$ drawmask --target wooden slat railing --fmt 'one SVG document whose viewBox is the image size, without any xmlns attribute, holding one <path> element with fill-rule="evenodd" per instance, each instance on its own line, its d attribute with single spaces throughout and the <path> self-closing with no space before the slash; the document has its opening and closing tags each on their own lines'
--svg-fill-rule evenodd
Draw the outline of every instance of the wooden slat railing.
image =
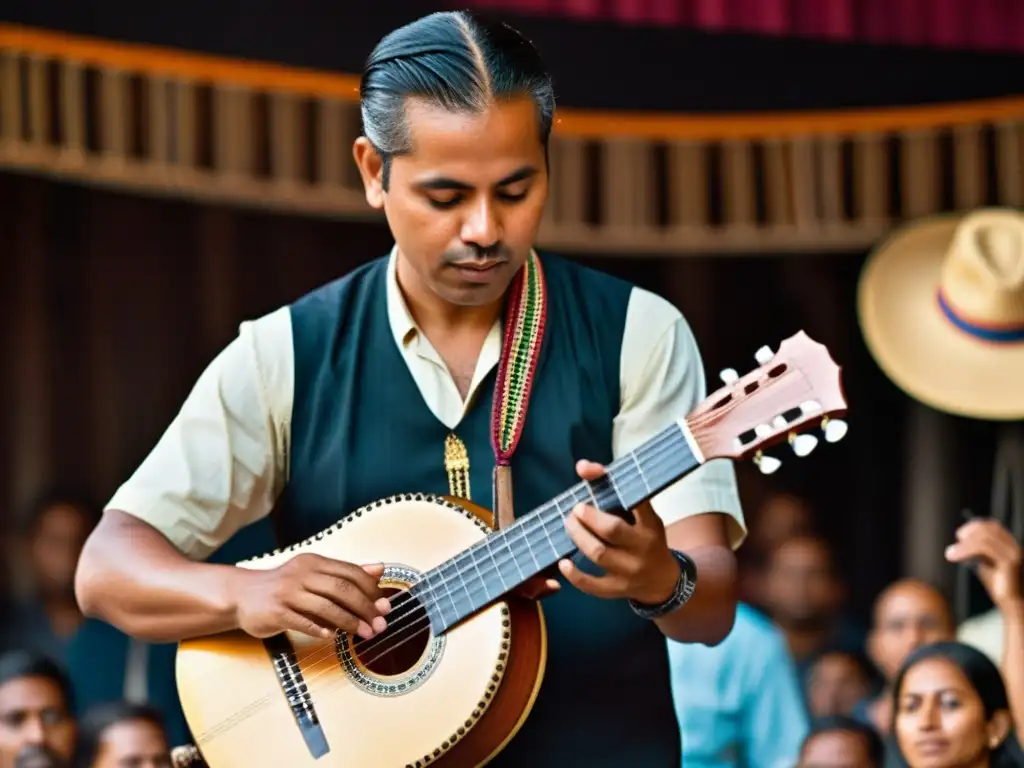
<svg viewBox="0 0 1024 768">
<path fill-rule="evenodd" d="M 868 246 L 901 219 L 986 204 L 1024 206 L 1024 98 L 910 108 L 745 116 L 636 115 L 560 109 L 552 143 L 551 201 L 539 236 L 543 247 L 594 252 L 706 253 L 850 250 Z M 0 167 L 139 191 L 346 218 L 378 217 L 365 203 L 349 148 L 359 129 L 357 78 L 70 37 L 0 25 Z"/>
</svg>

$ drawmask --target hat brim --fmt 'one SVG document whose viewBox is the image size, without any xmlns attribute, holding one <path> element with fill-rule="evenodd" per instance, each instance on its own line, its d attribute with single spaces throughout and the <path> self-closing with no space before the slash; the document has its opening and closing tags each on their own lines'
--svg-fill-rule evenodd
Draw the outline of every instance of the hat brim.
<svg viewBox="0 0 1024 768">
<path fill-rule="evenodd" d="M 996 343 L 979 340 L 955 327 L 943 314 L 937 298 L 941 269 L 945 255 L 962 216 L 941 216 L 924 219 L 893 234 L 869 258 L 861 274 L 858 292 L 858 311 L 862 330 L 869 350 L 887 376 L 908 395 L 936 409 L 953 414 L 991 420 L 1015 420 L 1024 418 L 1024 343 Z"/>
</svg>

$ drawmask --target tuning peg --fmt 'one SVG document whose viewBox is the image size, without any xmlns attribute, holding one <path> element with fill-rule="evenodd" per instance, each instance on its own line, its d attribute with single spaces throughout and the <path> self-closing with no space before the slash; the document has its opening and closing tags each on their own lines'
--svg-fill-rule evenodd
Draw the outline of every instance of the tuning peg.
<svg viewBox="0 0 1024 768">
<path fill-rule="evenodd" d="M 758 467 L 762 474 L 769 475 L 778 470 L 782 463 L 780 460 L 769 455 L 765 455 L 759 450 L 755 455 L 753 460 L 756 466 Z"/>
<path fill-rule="evenodd" d="M 739 376 L 738 372 L 734 369 L 728 368 L 721 371 L 719 375 L 722 382 L 727 385 L 731 385 L 738 380 Z"/>
<path fill-rule="evenodd" d="M 800 457 L 804 457 L 810 454 L 818 444 L 818 439 L 812 435 L 790 433 L 789 438 L 789 442 L 795 454 Z"/>
<path fill-rule="evenodd" d="M 778 415 L 772 420 L 771 425 L 774 429 L 779 430 L 785 429 L 789 423 L 784 416 Z"/>
<path fill-rule="evenodd" d="M 765 438 L 771 435 L 773 431 L 769 425 L 765 424 L 759 424 L 754 428 L 755 435 L 759 438 Z"/>
<path fill-rule="evenodd" d="M 774 355 L 769 346 L 762 346 L 755 354 L 755 358 L 759 365 L 765 365 Z"/>
<path fill-rule="evenodd" d="M 842 439 L 848 432 L 848 424 L 844 421 L 840 419 L 831 419 L 824 417 L 821 424 L 826 441 L 830 443 L 835 443 Z"/>
</svg>

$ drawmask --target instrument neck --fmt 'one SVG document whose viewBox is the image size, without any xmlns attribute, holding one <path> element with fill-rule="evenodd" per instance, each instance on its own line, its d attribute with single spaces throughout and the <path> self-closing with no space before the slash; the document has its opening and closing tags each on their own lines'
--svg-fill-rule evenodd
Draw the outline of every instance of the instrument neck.
<svg viewBox="0 0 1024 768">
<path fill-rule="evenodd" d="M 606 474 L 597 480 L 580 482 L 558 496 L 519 518 L 514 524 L 495 533 L 429 572 L 410 590 L 423 604 L 430 618 L 432 630 L 438 634 L 576 551 L 576 547 L 566 532 L 564 519 L 577 504 L 590 503 L 605 511 L 628 516 L 628 510 L 649 499 L 700 465 L 685 425 L 673 424 L 633 451 L 619 458 L 606 467 Z"/>
</svg>

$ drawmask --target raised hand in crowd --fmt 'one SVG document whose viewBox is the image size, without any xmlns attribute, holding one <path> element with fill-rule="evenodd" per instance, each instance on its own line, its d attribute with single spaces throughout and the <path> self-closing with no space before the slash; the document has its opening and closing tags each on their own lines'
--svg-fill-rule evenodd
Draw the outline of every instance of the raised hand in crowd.
<svg viewBox="0 0 1024 768">
<path fill-rule="evenodd" d="M 1004 631 L 1004 653 L 1001 670 L 1006 685 L 1012 713 L 1018 730 L 1024 727 L 1024 595 L 1022 591 L 1022 546 L 1005 526 L 993 519 L 974 519 L 961 526 L 956 532 L 956 541 L 946 549 L 946 557 L 950 562 L 970 565 L 982 583 L 994 605 L 1002 616 Z"/>
</svg>

